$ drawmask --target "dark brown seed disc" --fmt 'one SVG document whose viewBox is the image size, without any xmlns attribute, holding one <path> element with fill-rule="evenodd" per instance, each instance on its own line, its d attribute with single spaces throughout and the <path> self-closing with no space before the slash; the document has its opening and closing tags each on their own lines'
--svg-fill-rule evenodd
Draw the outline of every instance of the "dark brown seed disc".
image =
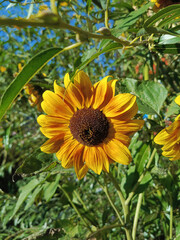
<svg viewBox="0 0 180 240">
<path fill-rule="evenodd" d="M 70 121 L 70 125 L 69 126 L 72 134 L 75 139 L 84 145 L 90 146 L 94 146 L 99 144 L 103 142 L 103 140 L 107 137 L 109 128 L 109 124 L 107 119 L 103 113 L 99 110 L 98 109 L 84 108 L 85 109 L 77 110 L 74 114 Z"/>
</svg>

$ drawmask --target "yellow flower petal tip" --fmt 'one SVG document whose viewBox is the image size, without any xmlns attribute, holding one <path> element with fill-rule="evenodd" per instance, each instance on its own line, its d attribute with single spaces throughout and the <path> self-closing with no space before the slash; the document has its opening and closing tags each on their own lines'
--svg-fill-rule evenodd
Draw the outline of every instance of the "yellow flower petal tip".
<svg viewBox="0 0 180 240">
<path fill-rule="evenodd" d="M 40 126 L 41 132 L 49 139 L 41 146 L 41 150 L 47 153 L 55 153 L 64 168 L 74 167 L 78 179 L 82 179 L 90 169 L 100 175 L 102 171 L 109 172 L 109 164 L 116 162 L 127 165 L 132 161 L 132 158 L 128 146 L 130 142 L 130 136 L 143 127 L 143 120 L 132 120 L 137 112 L 137 108 L 136 97 L 131 94 L 119 94 L 115 97 L 115 86 L 116 80 L 112 80 L 108 81 L 109 75 L 93 85 L 92 84 L 87 74 L 82 71 L 78 71 L 74 78 L 73 83 L 70 79 L 69 74 L 65 74 L 64 81 L 65 88 L 59 86 L 55 80 L 54 85 L 54 93 L 48 90 L 44 92 L 43 97 L 42 108 L 47 115 L 40 115 L 37 120 Z"/>
<path fill-rule="evenodd" d="M 172 161 L 176 160 L 180 160 L 180 115 L 178 115 L 178 116 L 175 120 L 170 126 L 166 128 L 161 131 L 155 136 L 154 141 L 156 144 L 163 145 L 162 150 L 162 155 L 168 158 Z"/>
<path fill-rule="evenodd" d="M 179 105 L 180 107 L 180 95 L 178 95 L 175 99 L 175 103 Z"/>
</svg>

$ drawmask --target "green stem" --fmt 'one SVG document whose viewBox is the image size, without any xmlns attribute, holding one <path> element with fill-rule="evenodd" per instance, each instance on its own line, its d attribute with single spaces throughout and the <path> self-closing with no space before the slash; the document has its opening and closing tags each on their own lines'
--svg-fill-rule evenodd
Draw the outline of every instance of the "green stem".
<svg viewBox="0 0 180 240">
<path fill-rule="evenodd" d="M 135 240 L 136 238 L 136 233 L 138 221 L 139 215 L 140 210 L 143 197 L 143 193 L 140 193 L 138 197 L 138 202 L 137 203 L 135 215 L 133 224 L 132 235 L 132 239 Z"/>
<path fill-rule="evenodd" d="M 57 15 L 58 15 L 58 11 L 55 3 L 55 0 L 50 0 L 50 4 L 52 12 Z"/>
<path fill-rule="evenodd" d="M 108 11 L 110 0 L 107 0 L 105 14 L 105 27 L 108 28 L 109 28 L 108 21 Z"/>
<path fill-rule="evenodd" d="M 129 208 L 125 203 L 125 199 L 120 188 L 118 183 L 111 173 L 108 173 L 108 176 L 111 180 L 115 187 L 117 191 L 117 193 L 121 202 L 122 205 L 125 218 L 125 222 L 128 222 L 129 220 Z"/>
<path fill-rule="evenodd" d="M 133 188 L 125 202 L 126 205 L 128 205 L 135 193 L 135 192 L 137 189 L 139 185 L 149 169 L 150 166 L 154 157 L 156 152 L 156 148 L 155 147 L 152 153 L 150 158 L 149 159 L 144 171 L 139 178 L 137 182 Z"/>
<path fill-rule="evenodd" d="M 85 225 L 89 230 L 91 232 L 92 232 L 91 228 L 87 222 L 85 220 L 81 214 L 79 210 L 75 205 L 71 199 L 69 195 L 65 189 L 59 184 L 60 189 L 61 189 L 70 203 L 76 212 L 79 217 Z"/>
<path fill-rule="evenodd" d="M 118 183 L 111 173 L 109 173 L 108 176 L 111 180 L 115 187 L 117 191 L 117 193 L 121 202 L 123 209 L 125 221 L 125 225 L 128 225 L 129 223 L 129 206 L 125 204 L 125 199 L 120 188 Z M 125 227 L 125 230 L 127 239 L 130 239 L 128 240 L 132 239 L 131 236 L 131 232 L 129 228 Z"/>
<path fill-rule="evenodd" d="M 104 178 L 105 180 L 105 186 L 102 186 L 101 184 L 101 186 L 105 193 L 109 202 L 114 210 L 121 224 L 124 225 L 124 222 L 121 217 L 117 208 L 112 200 L 112 198 L 111 198 L 107 187 L 107 183 L 106 178 Z"/>
<path fill-rule="evenodd" d="M 172 240 L 173 238 L 173 200 L 171 192 L 170 194 L 170 220 L 169 235 L 169 239 Z"/>
<path fill-rule="evenodd" d="M 80 202 L 85 210 L 88 211 L 88 210 L 84 202 L 77 191 L 75 190 L 74 189 L 74 193 L 77 198 Z"/>
</svg>

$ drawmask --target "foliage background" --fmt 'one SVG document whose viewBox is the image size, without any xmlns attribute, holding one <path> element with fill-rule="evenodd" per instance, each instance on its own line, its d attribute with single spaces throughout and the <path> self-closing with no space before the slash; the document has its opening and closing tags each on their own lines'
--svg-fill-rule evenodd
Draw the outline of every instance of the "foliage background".
<svg viewBox="0 0 180 240">
<path fill-rule="evenodd" d="M 67 71 L 73 74 L 77 68 L 84 67 L 93 83 L 109 74 L 118 79 L 117 93 L 122 92 L 130 92 L 136 95 L 138 99 L 139 110 L 137 118 L 145 118 L 145 127 L 132 138 L 130 149 L 134 160 L 129 166 L 117 165 L 111 166 L 111 173 L 118 182 L 126 199 L 131 192 L 138 179 L 143 173 L 154 148 L 158 147 L 151 165 L 129 204 L 130 211 L 129 224 L 132 226 L 140 193 L 142 201 L 136 235 L 137 239 L 170 239 L 170 218 L 173 210 L 173 239 L 177 239 L 180 235 L 179 216 L 179 161 L 172 162 L 161 156 L 160 147 L 153 144 L 153 136 L 163 128 L 171 123 L 179 112 L 179 107 L 173 102 L 180 89 L 179 74 L 180 70 L 179 57 L 179 33 L 177 11 L 171 12 L 165 11 L 166 16 L 162 18 L 163 14 L 154 13 L 152 9 L 153 4 L 143 0 L 139 1 L 134 0 L 120 1 L 114 0 L 109 2 L 109 26 L 113 35 L 131 41 L 138 37 L 137 41 L 149 41 L 135 47 L 123 48 L 121 44 L 114 45 L 111 39 L 89 39 L 80 46 L 58 55 L 51 60 L 32 78 L 31 83 L 40 86 L 42 90 L 51 89 L 55 78 L 63 87 L 63 77 Z M 38 110 L 29 106 L 28 96 L 22 89 L 0 123 L 0 158 L 1 162 L 0 175 L 0 239 L 89 239 L 126 239 L 124 231 L 120 226 L 116 215 L 107 199 L 102 186 L 106 185 L 112 198 L 120 213 L 123 214 L 122 207 L 113 183 L 104 173 L 99 176 L 91 173 L 81 180 L 77 180 L 73 169 L 62 169 L 54 155 L 50 155 L 40 152 L 39 148 L 45 139 L 40 132 L 36 119 L 39 114 Z M 1 38 L 0 43 L 0 97 L 17 75 L 21 67 L 27 64 L 33 56 L 44 50 L 54 47 L 64 48 L 76 42 L 76 34 L 69 30 L 33 27 L 21 28 L 17 26 L 11 27 L 2 26 L 0 33 Z M 60 15 L 66 23 L 79 27 L 90 32 L 94 32 L 105 25 L 104 21 L 107 1 L 68 1 L 63 7 L 62 1 L 58 1 Z M 0 8 L 1 16 L 31 18 L 40 10 L 41 12 L 44 5 L 50 7 L 49 1 L 40 2 L 34 1 L 2 1 Z M 79 216 L 78 211 L 90 228 L 95 233 L 92 234 Z M 157 17 L 148 24 L 143 24 L 153 16 Z M 109 48 L 108 52 L 100 55 L 100 51 Z"/>
</svg>

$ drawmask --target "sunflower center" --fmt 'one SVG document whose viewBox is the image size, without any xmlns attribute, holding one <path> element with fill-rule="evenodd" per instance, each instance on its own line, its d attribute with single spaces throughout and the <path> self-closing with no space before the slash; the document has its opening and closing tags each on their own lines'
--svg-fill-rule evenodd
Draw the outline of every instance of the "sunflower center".
<svg viewBox="0 0 180 240">
<path fill-rule="evenodd" d="M 84 145 L 90 146 L 94 146 L 99 144 L 103 142 L 103 140 L 107 137 L 109 128 L 109 124 L 107 119 L 103 113 L 100 111 L 101 110 L 88 108 L 89 109 L 83 108 L 85 109 L 77 110 L 74 114 L 70 121 L 70 125 L 69 126 L 72 134 L 75 139 Z"/>
</svg>

